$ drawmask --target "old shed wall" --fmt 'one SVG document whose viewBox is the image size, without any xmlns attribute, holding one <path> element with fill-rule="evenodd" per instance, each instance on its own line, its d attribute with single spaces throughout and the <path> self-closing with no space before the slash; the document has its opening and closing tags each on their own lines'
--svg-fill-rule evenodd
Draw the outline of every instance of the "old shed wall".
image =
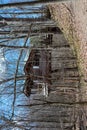
<svg viewBox="0 0 87 130">
<path fill-rule="evenodd" d="M 49 7 L 52 17 L 56 22 L 58 27 L 60 27 L 60 28 L 64 34 L 64 35 L 71 47 L 73 51 L 73 52 L 77 57 L 77 61 L 79 69 L 79 74 L 80 72 L 81 81 L 80 79 L 81 85 L 80 83 L 81 88 L 82 100 L 87 101 L 87 1 L 85 0 L 72 0 L 74 1 L 69 1 L 61 2 L 57 4 L 50 4 Z"/>
</svg>

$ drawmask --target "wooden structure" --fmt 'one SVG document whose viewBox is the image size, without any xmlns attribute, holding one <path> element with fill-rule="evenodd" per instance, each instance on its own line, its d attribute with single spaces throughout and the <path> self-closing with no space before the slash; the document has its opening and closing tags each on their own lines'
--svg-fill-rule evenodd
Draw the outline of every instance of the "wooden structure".
<svg viewBox="0 0 87 130">
<path fill-rule="evenodd" d="M 67 42 L 62 34 L 55 34 L 57 35 L 53 35 L 52 44 L 50 45 L 51 49 L 51 60 L 51 69 L 50 73 L 51 79 L 50 89 L 49 96 L 44 96 L 43 94 L 35 93 L 33 93 L 34 91 L 36 92 L 36 89 L 38 92 L 38 88 L 36 87 L 32 88 L 31 96 L 30 97 L 30 101 L 28 104 L 30 110 L 28 120 L 29 125 L 26 126 L 32 130 L 75 130 L 77 126 L 78 111 L 78 107 L 75 103 L 77 99 L 78 94 L 79 78 L 78 70 L 76 61 L 76 57 L 74 56 L 72 51 L 67 43 Z M 46 70 L 48 69 L 44 66 L 47 64 L 42 64 L 44 63 L 40 61 L 40 68 L 44 76 L 46 73 L 45 68 Z M 42 54 L 41 58 L 42 57 L 44 57 L 44 55 L 45 51 L 41 51 L 40 55 Z M 35 70 L 32 69 L 34 74 L 36 73 Z M 38 75 L 40 72 L 37 74 Z"/>
<path fill-rule="evenodd" d="M 32 49 L 30 53 L 29 57 L 24 67 L 24 70 L 26 77 L 24 91 L 24 92 L 26 96 L 30 96 L 31 90 L 32 88 L 37 87 L 40 85 L 43 89 L 43 85 L 46 85 L 50 83 L 49 78 L 50 78 L 51 64 L 50 60 L 51 56 L 50 51 L 48 49 L 40 48 L 42 49 L 37 50 L 39 49 L 34 49 L 34 50 Z"/>
</svg>

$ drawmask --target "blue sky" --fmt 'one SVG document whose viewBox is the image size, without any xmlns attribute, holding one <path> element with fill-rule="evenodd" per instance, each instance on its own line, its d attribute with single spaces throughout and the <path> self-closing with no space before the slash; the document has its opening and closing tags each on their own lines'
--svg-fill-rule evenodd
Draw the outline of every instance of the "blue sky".
<svg viewBox="0 0 87 130">
<path fill-rule="evenodd" d="M 20 2 L 31 1 L 35 1 L 33 0 L 0 0 L 0 4 L 3 4 L 15 2 Z"/>
<path fill-rule="evenodd" d="M 25 2 L 25 1 L 31 1 L 31 0 L 0 0 L 0 4 L 5 4 L 5 3 L 12 3 L 12 2 Z M 34 1 L 32 0 L 32 1 Z"/>
</svg>

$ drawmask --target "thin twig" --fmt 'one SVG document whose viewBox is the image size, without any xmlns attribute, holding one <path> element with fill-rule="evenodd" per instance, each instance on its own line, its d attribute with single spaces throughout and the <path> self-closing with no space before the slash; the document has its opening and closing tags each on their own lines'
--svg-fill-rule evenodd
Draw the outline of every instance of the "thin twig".
<svg viewBox="0 0 87 130">
<path fill-rule="evenodd" d="M 23 48 L 20 52 L 19 58 L 18 59 L 17 63 L 16 67 L 17 65 L 16 70 L 14 80 L 14 96 L 12 108 L 12 117 L 10 118 L 13 118 L 14 114 L 14 110 L 16 98 L 16 91 L 17 81 L 16 77 L 17 77 L 19 65 L 20 61 L 23 51 Z M 24 43 L 24 48 L 26 46 L 28 39 L 30 35 L 32 25 L 31 23 L 29 31 Z"/>
</svg>

